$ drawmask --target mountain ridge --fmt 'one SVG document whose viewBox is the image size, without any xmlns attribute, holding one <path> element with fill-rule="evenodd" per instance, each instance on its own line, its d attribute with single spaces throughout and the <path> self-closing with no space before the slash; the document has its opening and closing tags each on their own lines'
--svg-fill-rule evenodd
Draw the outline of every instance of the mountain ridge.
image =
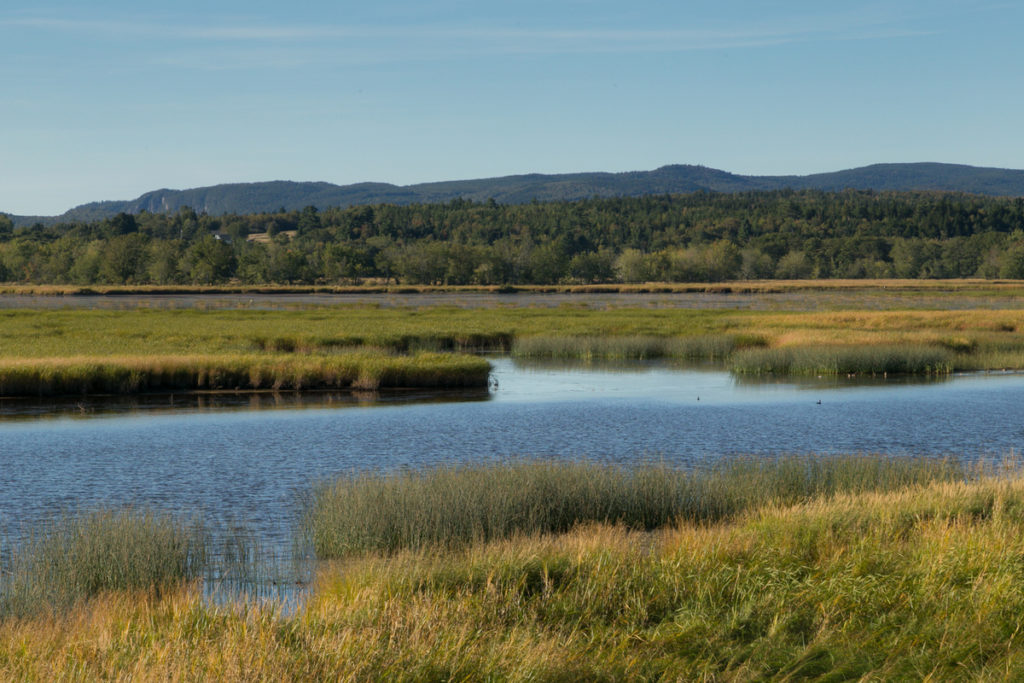
<svg viewBox="0 0 1024 683">
<path fill-rule="evenodd" d="M 186 206 L 212 215 L 272 212 L 279 209 L 296 210 L 312 205 L 319 208 L 388 203 L 400 204 L 444 202 L 459 199 L 515 204 L 536 201 L 567 201 L 596 197 L 634 196 L 708 191 L 728 193 L 748 191 L 805 190 L 945 191 L 998 196 L 1024 196 L 1024 170 L 1007 169 L 932 162 L 882 163 L 838 171 L 806 175 L 749 176 L 698 165 L 673 164 L 646 171 L 545 174 L 535 173 L 475 179 L 439 181 L 402 186 L 379 182 L 364 182 L 346 185 L 279 180 L 248 183 L 230 183 L 181 190 L 157 189 L 131 200 L 88 202 L 57 216 L 10 216 L 16 226 L 99 220 L 121 213 L 168 213 Z"/>
</svg>

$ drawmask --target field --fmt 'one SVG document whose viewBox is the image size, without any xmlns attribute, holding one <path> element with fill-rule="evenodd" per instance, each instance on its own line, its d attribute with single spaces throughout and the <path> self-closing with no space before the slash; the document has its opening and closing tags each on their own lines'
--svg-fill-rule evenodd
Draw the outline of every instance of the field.
<svg viewBox="0 0 1024 683">
<path fill-rule="evenodd" d="M 483 386 L 487 378 L 487 362 L 471 354 L 483 351 L 510 353 L 518 358 L 613 359 L 665 358 L 720 363 L 739 374 L 943 374 L 959 370 L 1024 369 L 1024 308 L 943 310 L 913 307 L 938 296 L 982 297 L 1000 284 L 947 284 L 946 288 L 905 289 L 896 310 L 856 309 L 790 311 L 678 308 L 595 308 L 571 305 L 467 308 L 450 305 L 408 306 L 338 305 L 276 310 L 228 309 L 8 309 L 0 311 L 0 396 L 157 391 Z"/>
<path fill-rule="evenodd" d="M 350 331 L 375 327 L 364 317 L 326 319 L 318 314 L 263 315 L 258 313 L 186 311 L 74 311 L 0 310 L 0 395 L 11 396 L 139 393 L 149 391 L 231 390 L 372 389 L 392 387 L 457 387 L 486 385 L 489 365 L 485 359 L 463 353 L 449 353 L 464 341 L 412 336 L 386 337 L 377 333 L 363 334 Z"/>
</svg>

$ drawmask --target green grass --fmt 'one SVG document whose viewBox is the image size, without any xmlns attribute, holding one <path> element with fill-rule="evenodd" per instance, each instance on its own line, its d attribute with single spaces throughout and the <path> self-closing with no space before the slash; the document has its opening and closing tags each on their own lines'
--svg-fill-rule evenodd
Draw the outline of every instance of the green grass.
<svg viewBox="0 0 1024 683">
<path fill-rule="evenodd" d="M 1024 548 L 1024 493 L 1020 479 L 936 484 L 887 492 L 815 498 L 795 506 L 764 504 L 722 524 L 685 524 L 656 536 L 608 526 L 580 527 L 567 535 L 531 537 L 438 553 L 407 553 L 388 560 L 375 558 L 347 563 L 323 577 L 316 614 L 365 633 L 364 638 L 378 643 L 373 656 L 349 666 L 365 675 L 414 680 L 438 672 L 468 679 L 655 680 L 1019 680 L 1024 671 L 1024 648 L 1018 640 L 1024 613 L 1024 570 L 1019 559 Z M 432 613 L 429 630 L 414 625 Z"/>
<path fill-rule="evenodd" d="M 209 390 L 243 390 L 373 389 L 395 387 L 485 387 L 491 365 L 484 359 L 475 356 L 420 352 L 410 355 L 395 355 L 384 351 L 361 350 L 334 354 L 273 354 L 64 358 L 60 359 L 0 360 L 0 396 L 43 396 Z"/>
<path fill-rule="evenodd" d="M 704 334 L 690 337 L 638 336 L 608 336 L 604 337 L 588 336 L 529 336 L 516 339 L 511 346 L 511 355 L 516 358 L 531 359 L 545 358 L 558 359 L 601 360 L 641 360 L 666 358 L 688 360 L 724 361 L 739 349 L 763 347 L 768 344 L 766 338 L 756 335 L 725 334 Z"/>
<path fill-rule="evenodd" d="M 486 351 L 510 352 L 522 358 L 631 359 L 664 358 L 712 360 L 732 367 L 737 373 L 850 374 L 940 374 L 956 370 L 1024 368 L 1024 311 L 834 311 L 801 313 L 676 309 L 624 309 L 592 310 L 584 307 L 463 309 L 454 307 L 392 308 L 339 306 L 289 311 L 215 310 L 6 310 L 0 311 L 0 392 L 4 395 L 39 395 L 206 389 L 282 389 L 411 386 L 484 386 L 487 373 L 486 363 L 459 353 Z"/>
<path fill-rule="evenodd" d="M 160 592 L 201 576 L 208 564 L 209 538 L 201 526 L 150 511 L 104 509 L 78 514 L 63 514 L 30 530 L 25 540 L 6 552 L 0 560 L 0 615 L 29 615 L 41 612 L 67 609 L 77 603 L 110 591 L 150 590 Z"/>
<path fill-rule="evenodd" d="M 60 613 L 0 619 L 0 678 L 15 680 L 508 680 L 512 681 L 675 680 L 1020 680 L 1024 675 L 1024 480 L 1015 461 L 1001 470 L 960 469 L 943 462 L 821 457 L 742 462 L 697 478 L 728 480 L 745 492 L 732 514 L 718 518 L 685 518 L 653 530 L 612 523 L 579 523 L 563 533 L 527 532 L 464 544 L 437 543 L 413 549 L 351 554 L 323 565 L 312 597 L 294 614 L 272 606 L 204 603 L 196 591 L 103 592 Z"/>
<path fill-rule="evenodd" d="M 325 559 L 370 551 L 388 551 L 435 546 L 459 546 L 525 534 L 564 532 L 583 522 L 604 522 L 651 530 L 680 521 L 714 522 L 770 502 L 793 503 L 838 492 L 885 491 L 929 481 L 947 481 L 966 476 L 962 467 L 946 460 L 873 456 L 845 457 L 791 457 L 775 459 L 728 458 L 706 471 L 686 471 L 659 464 L 625 468 L 585 461 L 530 461 L 474 465 L 385 474 L 356 474 L 316 485 L 304 512 L 303 526 L 318 557 Z"/>
<path fill-rule="evenodd" d="M 696 336 L 713 331 L 724 314 L 718 311 L 617 309 L 608 311 L 593 311 L 576 307 L 467 309 L 445 306 L 417 308 L 380 308 L 372 306 L 328 306 L 305 310 L 275 311 L 229 310 L 24 310 L 18 309 L 0 310 L 0 358 L 40 358 L 88 355 L 120 356 L 134 355 L 241 354 L 260 352 L 332 352 L 358 347 L 371 347 L 404 353 L 417 350 L 453 351 L 508 351 L 514 339 L 528 336 L 657 337 Z"/>
<path fill-rule="evenodd" d="M 951 373 L 956 366 L 955 355 L 945 348 L 920 345 L 889 346 L 759 349 L 743 350 L 732 355 L 729 361 L 731 372 L 742 375 L 762 375 L 767 374 L 788 375 L 903 374 L 934 375 Z"/>
</svg>

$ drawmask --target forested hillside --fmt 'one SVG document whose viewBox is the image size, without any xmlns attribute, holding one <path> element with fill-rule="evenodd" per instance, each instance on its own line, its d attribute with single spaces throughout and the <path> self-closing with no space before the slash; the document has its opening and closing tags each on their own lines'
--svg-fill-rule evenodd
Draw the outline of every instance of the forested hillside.
<svg viewBox="0 0 1024 683">
<path fill-rule="evenodd" d="M 134 200 L 94 202 L 78 206 L 57 217 L 12 216 L 16 226 L 105 219 L 120 213 L 173 213 L 185 206 L 209 215 L 242 214 L 299 210 L 309 205 L 320 208 L 383 204 L 445 203 L 459 198 L 483 203 L 492 199 L 503 204 L 580 200 L 601 197 L 632 197 L 699 192 L 742 192 L 784 190 L 805 190 L 842 191 L 848 189 L 884 191 L 940 191 L 1011 197 L 1024 196 L 1024 170 L 977 167 L 942 163 L 890 163 L 804 176 L 745 176 L 702 166 L 668 165 L 651 171 L 513 175 L 503 177 L 424 183 L 404 186 L 367 182 L 340 186 L 329 183 L 280 181 L 226 184 L 182 190 L 165 189 L 148 192 Z"/>
<path fill-rule="evenodd" d="M 1024 277 L 1024 199 L 937 193 L 776 191 L 727 194 L 701 193 L 509 205 L 461 200 L 432 204 L 382 205 L 235 215 L 203 215 L 185 207 L 172 214 L 121 214 L 101 220 L 15 229 L 9 218 L 0 217 L 0 280 L 26 283 L 113 284 L 315 283 L 346 284 L 373 278 L 402 283 L 493 284 L 580 282 L 715 281 L 735 279 L 861 277 Z"/>
</svg>

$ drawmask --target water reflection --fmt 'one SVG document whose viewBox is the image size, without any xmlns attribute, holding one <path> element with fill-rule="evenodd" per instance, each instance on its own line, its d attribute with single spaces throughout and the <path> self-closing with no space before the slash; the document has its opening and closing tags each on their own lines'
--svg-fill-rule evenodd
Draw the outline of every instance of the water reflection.
<svg viewBox="0 0 1024 683">
<path fill-rule="evenodd" d="M 116 416 L 233 412 L 277 410 L 328 409 L 414 403 L 458 403 L 490 400 L 491 396 L 487 389 L 477 388 L 448 390 L 398 389 L 377 390 L 282 392 L 191 392 L 167 394 L 148 394 L 125 396 L 97 396 L 38 398 L 0 398 L 0 421 L 19 421 L 52 418 L 86 419 Z"/>
<path fill-rule="evenodd" d="M 801 390 L 838 390 L 856 388 L 914 386 L 932 386 L 950 383 L 954 378 L 953 374 L 933 375 L 895 375 L 891 376 L 858 374 L 850 375 L 791 376 L 759 375 L 734 375 L 733 379 L 738 387 L 786 386 Z"/>
<path fill-rule="evenodd" d="M 634 384 L 645 396 L 664 394 L 656 389 L 660 385 L 675 387 L 691 385 L 717 393 L 726 392 L 732 400 L 740 400 L 745 394 L 749 396 L 755 392 L 776 389 L 780 392 L 916 386 L 933 386 L 949 383 L 956 378 L 994 373 L 964 373 L 937 375 L 827 375 L 811 376 L 789 375 L 739 375 L 730 373 L 724 363 L 669 360 L 645 361 L 641 360 L 514 359 L 492 359 L 498 381 L 505 375 L 524 375 L 537 384 L 531 394 L 535 396 L 549 384 L 564 387 L 594 378 L 595 386 L 610 391 L 622 391 Z"/>
<path fill-rule="evenodd" d="M 524 371 L 559 371 L 608 374 L 630 374 L 643 373 L 653 370 L 680 370 L 693 371 L 724 372 L 728 369 L 720 363 L 708 362 L 694 362 L 665 359 L 648 360 L 642 359 L 609 359 L 601 358 L 591 359 L 569 358 L 509 358 L 497 355 L 491 358 L 492 363 L 511 362 L 515 368 Z"/>
<path fill-rule="evenodd" d="M 285 392 L 193 392 L 123 396 L 80 396 L 45 398 L 0 398 L 0 422 L 25 421 L 59 418 L 77 420 L 106 417 L 298 410 L 312 410 L 416 404 L 469 403 L 494 400 L 504 401 L 577 399 L 586 394 L 610 397 L 647 399 L 662 398 L 717 400 L 734 403 L 766 395 L 782 397 L 797 391 L 827 391 L 866 388 L 924 387 L 946 384 L 958 378 L 1012 373 L 963 373 L 937 376 L 897 375 L 816 376 L 732 375 L 721 364 L 709 362 L 689 363 L 670 361 L 543 359 L 513 359 L 493 356 L 490 388 L 430 389 L 409 389 Z"/>
<path fill-rule="evenodd" d="M 234 529 L 226 533 L 220 554 L 212 558 L 202 580 L 203 598 L 214 604 L 226 605 L 242 603 L 271 605 L 285 615 L 292 614 L 299 609 L 310 592 L 316 576 L 317 562 L 310 549 L 297 546 L 290 552 L 265 547 L 263 540 L 250 530 Z M 232 548 L 240 540 L 242 544 Z"/>
<path fill-rule="evenodd" d="M 526 372 L 569 373 L 595 373 L 601 375 L 644 375 L 652 372 L 729 374 L 736 387 L 780 386 L 800 388 L 843 388 L 920 385 L 927 386 L 949 382 L 956 376 L 993 373 L 965 373 L 934 375 L 893 375 L 873 374 L 800 376 L 796 375 L 748 375 L 730 374 L 727 364 L 713 361 L 694 361 L 671 359 L 648 360 L 600 359 L 566 359 L 516 358 L 511 361 L 517 370 Z M 502 363 L 504 359 L 497 356 L 492 362 Z"/>
</svg>

